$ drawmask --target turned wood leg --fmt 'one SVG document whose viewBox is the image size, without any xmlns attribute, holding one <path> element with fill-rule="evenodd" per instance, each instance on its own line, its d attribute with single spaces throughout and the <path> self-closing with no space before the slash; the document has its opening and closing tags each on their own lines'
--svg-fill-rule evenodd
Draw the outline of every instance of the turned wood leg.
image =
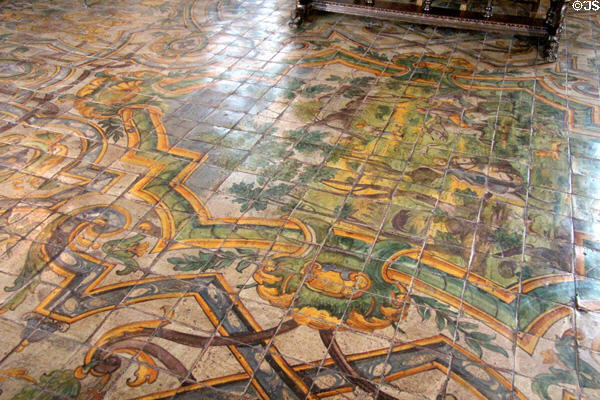
<svg viewBox="0 0 600 400">
<path fill-rule="evenodd" d="M 493 6 L 489 5 L 485 7 L 484 12 L 484 17 L 486 18 L 490 18 L 492 15 L 492 7 Z"/>
<path fill-rule="evenodd" d="M 292 10 L 291 19 L 289 24 L 294 27 L 298 27 L 303 23 L 307 16 L 310 6 L 311 0 L 297 0 L 296 7 Z"/>
<path fill-rule="evenodd" d="M 564 29 L 564 18 L 566 13 L 567 5 L 564 0 L 552 0 L 546 16 L 545 23 L 548 33 L 545 39 L 544 55 L 546 62 L 552 62 L 556 61 L 560 42 L 560 36 Z"/>
<path fill-rule="evenodd" d="M 484 10 L 484 17 L 487 18 L 491 18 L 493 11 L 493 9 L 492 0 L 488 0 L 488 2 Z"/>
<path fill-rule="evenodd" d="M 559 46 L 559 42 L 560 42 L 558 37 L 554 35 L 548 35 L 546 39 L 544 50 L 544 57 L 546 62 L 555 62 L 557 59 L 558 50 Z"/>
</svg>

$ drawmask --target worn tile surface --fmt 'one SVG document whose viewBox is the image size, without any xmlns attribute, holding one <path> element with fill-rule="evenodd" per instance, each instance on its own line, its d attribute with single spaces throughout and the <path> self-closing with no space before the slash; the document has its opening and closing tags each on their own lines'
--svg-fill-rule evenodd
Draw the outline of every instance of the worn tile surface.
<svg viewBox="0 0 600 400">
<path fill-rule="evenodd" d="M 600 399 L 600 177 L 600 13 L 569 13 L 558 63 L 542 64 L 535 40 L 407 25 L 328 14 L 315 15 L 297 31 L 287 27 L 292 0 L 54 0 L 0 0 L 0 386 L 2 399 L 475 399 Z"/>
</svg>

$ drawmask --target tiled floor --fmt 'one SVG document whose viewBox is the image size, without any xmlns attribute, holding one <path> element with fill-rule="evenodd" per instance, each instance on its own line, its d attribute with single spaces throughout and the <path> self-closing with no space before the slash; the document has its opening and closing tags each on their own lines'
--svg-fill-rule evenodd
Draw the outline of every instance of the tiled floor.
<svg viewBox="0 0 600 400">
<path fill-rule="evenodd" d="M 293 0 L 0 0 L 0 386 L 2 399 L 440 399 L 600 399 L 600 189 L 600 13 L 569 13 L 558 63 L 542 64 L 535 42 L 522 39 L 320 14 L 296 31 L 287 26 Z"/>
</svg>

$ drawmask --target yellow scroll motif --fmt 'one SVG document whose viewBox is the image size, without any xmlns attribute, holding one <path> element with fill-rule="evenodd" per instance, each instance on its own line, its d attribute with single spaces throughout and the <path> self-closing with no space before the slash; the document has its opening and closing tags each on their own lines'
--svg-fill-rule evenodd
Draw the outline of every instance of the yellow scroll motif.
<svg viewBox="0 0 600 400">
<path fill-rule="evenodd" d="M 414 289 L 444 302 L 456 308 L 462 307 L 466 314 L 470 315 L 483 322 L 499 333 L 512 340 L 514 334 L 513 329 L 500 321 L 481 311 L 475 306 L 462 302 L 460 298 L 439 289 L 408 274 L 392 268 L 392 261 L 404 256 L 417 260 L 421 254 L 420 261 L 453 276 L 466 279 L 480 289 L 489 293 L 506 303 L 514 301 L 519 290 L 519 285 L 514 285 L 508 288 L 503 288 L 491 281 L 472 273 L 467 274 L 466 270 L 443 259 L 431 252 L 425 251 L 421 253 L 421 249 L 407 249 L 397 253 L 384 264 L 383 273 L 384 280 L 391 283 L 408 285 L 412 283 Z M 541 314 L 517 335 L 517 344 L 527 353 L 532 354 L 540 337 L 557 321 L 571 314 L 569 307 L 558 305 Z M 533 278 L 525 281 L 521 285 L 522 293 L 526 293 L 536 288 L 554 283 L 567 281 L 574 278 L 569 274 L 562 275 L 552 275 Z M 590 308 L 598 309 L 600 304 L 590 304 Z M 576 279 L 584 279 L 582 276 Z"/>
<path fill-rule="evenodd" d="M 326 271 L 321 264 L 315 262 L 314 264 L 308 263 L 302 270 L 302 272 L 309 275 L 306 281 L 307 286 L 312 290 L 326 295 L 331 297 L 356 299 L 362 297 L 365 291 L 371 287 L 372 283 L 368 275 L 362 272 L 351 272 L 348 276 L 349 279 L 344 279 L 341 272 L 330 270 Z"/>
<path fill-rule="evenodd" d="M 254 226 L 265 226 L 298 230 L 304 235 L 304 241 L 308 243 L 313 241 L 313 234 L 311 229 L 300 221 L 291 217 L 286 219 L 249 217 L 235 218 L 226 218 L 212 217 L 209 211 L 198 196 L 186 186 L 185 182 L 200 165 L 207 159 L 207 155 L 190 150 L 177 147 L 171 147 L 163 124 L 161 120 L 162 113 L 160 109 L 151 106 L 142 105 L 125 108 L 120 112 L 128 137 L 128 146 L 135 148 L 139 146 L 141 138 L 133 118 L 133 112 L 137 109 L 142 109 L 148 112 L 155 129 L 157 140 L 156 149 L 170 154 L 190 158 L 191 162 L 168 184 L 187 200 L 197 214 L 198 221 L 203 225 L 232 224 Z M 151 252 L 158 252 L 163 250 L 174 236 L 175 230 L 174 221 L 168 207 L 162 203 L 161 199 L 143 188 L 167 167 L 165 163 L 147 158 L 138 154 L 136 150 L 132 150 L 123 156 L 123 160 L 138 165 L 149 167 L 150 171 L 142 179 L 138 180 L 131 190 L 132 193 L 151 204 L 158 205 L 155 209 L 161 221 L 163 236 Z M 200 247 L 209 249 L 226 248 L 248 248 L 271 249 L 279 253 L 273 257 L 284 255 L 300 256 L 308 249 L 308 244 L 297 244 L 273 243 L 269 240 L 223 239 L 217 238 L 205 238 L 199 239 L 190 238 L 173 244 L 168 248 L 172 250 L 190 247 Z"/>
</svg>

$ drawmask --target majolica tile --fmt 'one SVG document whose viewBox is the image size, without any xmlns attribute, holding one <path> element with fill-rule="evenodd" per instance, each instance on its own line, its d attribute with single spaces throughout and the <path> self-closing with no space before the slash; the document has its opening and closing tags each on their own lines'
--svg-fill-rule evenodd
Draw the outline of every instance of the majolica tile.
<svg viewBox="0 0 600 400">
<path fill-rule="evenodd" d="M 0 3 L 0 316 L 0 385 L 2 398 L 48 398 L 365 399 L 590 399 L 598 397 L 598 352 L 595 334 L 598 292 L 596 225 L 600 219 L 597 190 L 597 14 L 570 12 L 558 62 L 541 65 L 535 40 L 411 25 L 326 13 L 314 14 L 298 29 L 288 28 L 291 1 L 242 2 L 144 0 L 114 5 L 91 0 L 33 4 L 20 0 Z"/>
<path fill-rule="evenodd" d="M 568 398 L 583 388 L 596 389 L 595 377 L 593 375 L 591 364 L 577 357 L 577 349 L 572 344 L 572 340 L 575 335 L 573 330 L 568 330 L 558 336 L 555 341 L 540 340 L 537 345 L 541 350 L 538 356 L 533 356 L 534 361 L 527 360 L 527 356 L 521 357 L 517 356 L 515 369 L 517 374 L 515 381 L 527 379 L 532 383 L 523 387 L 524 393 L 531 392 L 530 396 L 539 396 L 543 398 L 553 398 L 561 396 Z M 579 383 L 576 376 L 572 371 L 576 362 L 587 368 L 591 368 L 591 374 L 590 379 L 586 379 Z"/>
<path fill-rule="evenodd" d="M 594 197 L 590 197 L 583 195 L 575 195 L 575 193 L 572 197 L 573 209 L 573 215 L 575 218 L 584 219 L 594 218 L 598 216 L 598 209 L 600 209 L 600 206 L 598 202 Z"/>
</svg>

